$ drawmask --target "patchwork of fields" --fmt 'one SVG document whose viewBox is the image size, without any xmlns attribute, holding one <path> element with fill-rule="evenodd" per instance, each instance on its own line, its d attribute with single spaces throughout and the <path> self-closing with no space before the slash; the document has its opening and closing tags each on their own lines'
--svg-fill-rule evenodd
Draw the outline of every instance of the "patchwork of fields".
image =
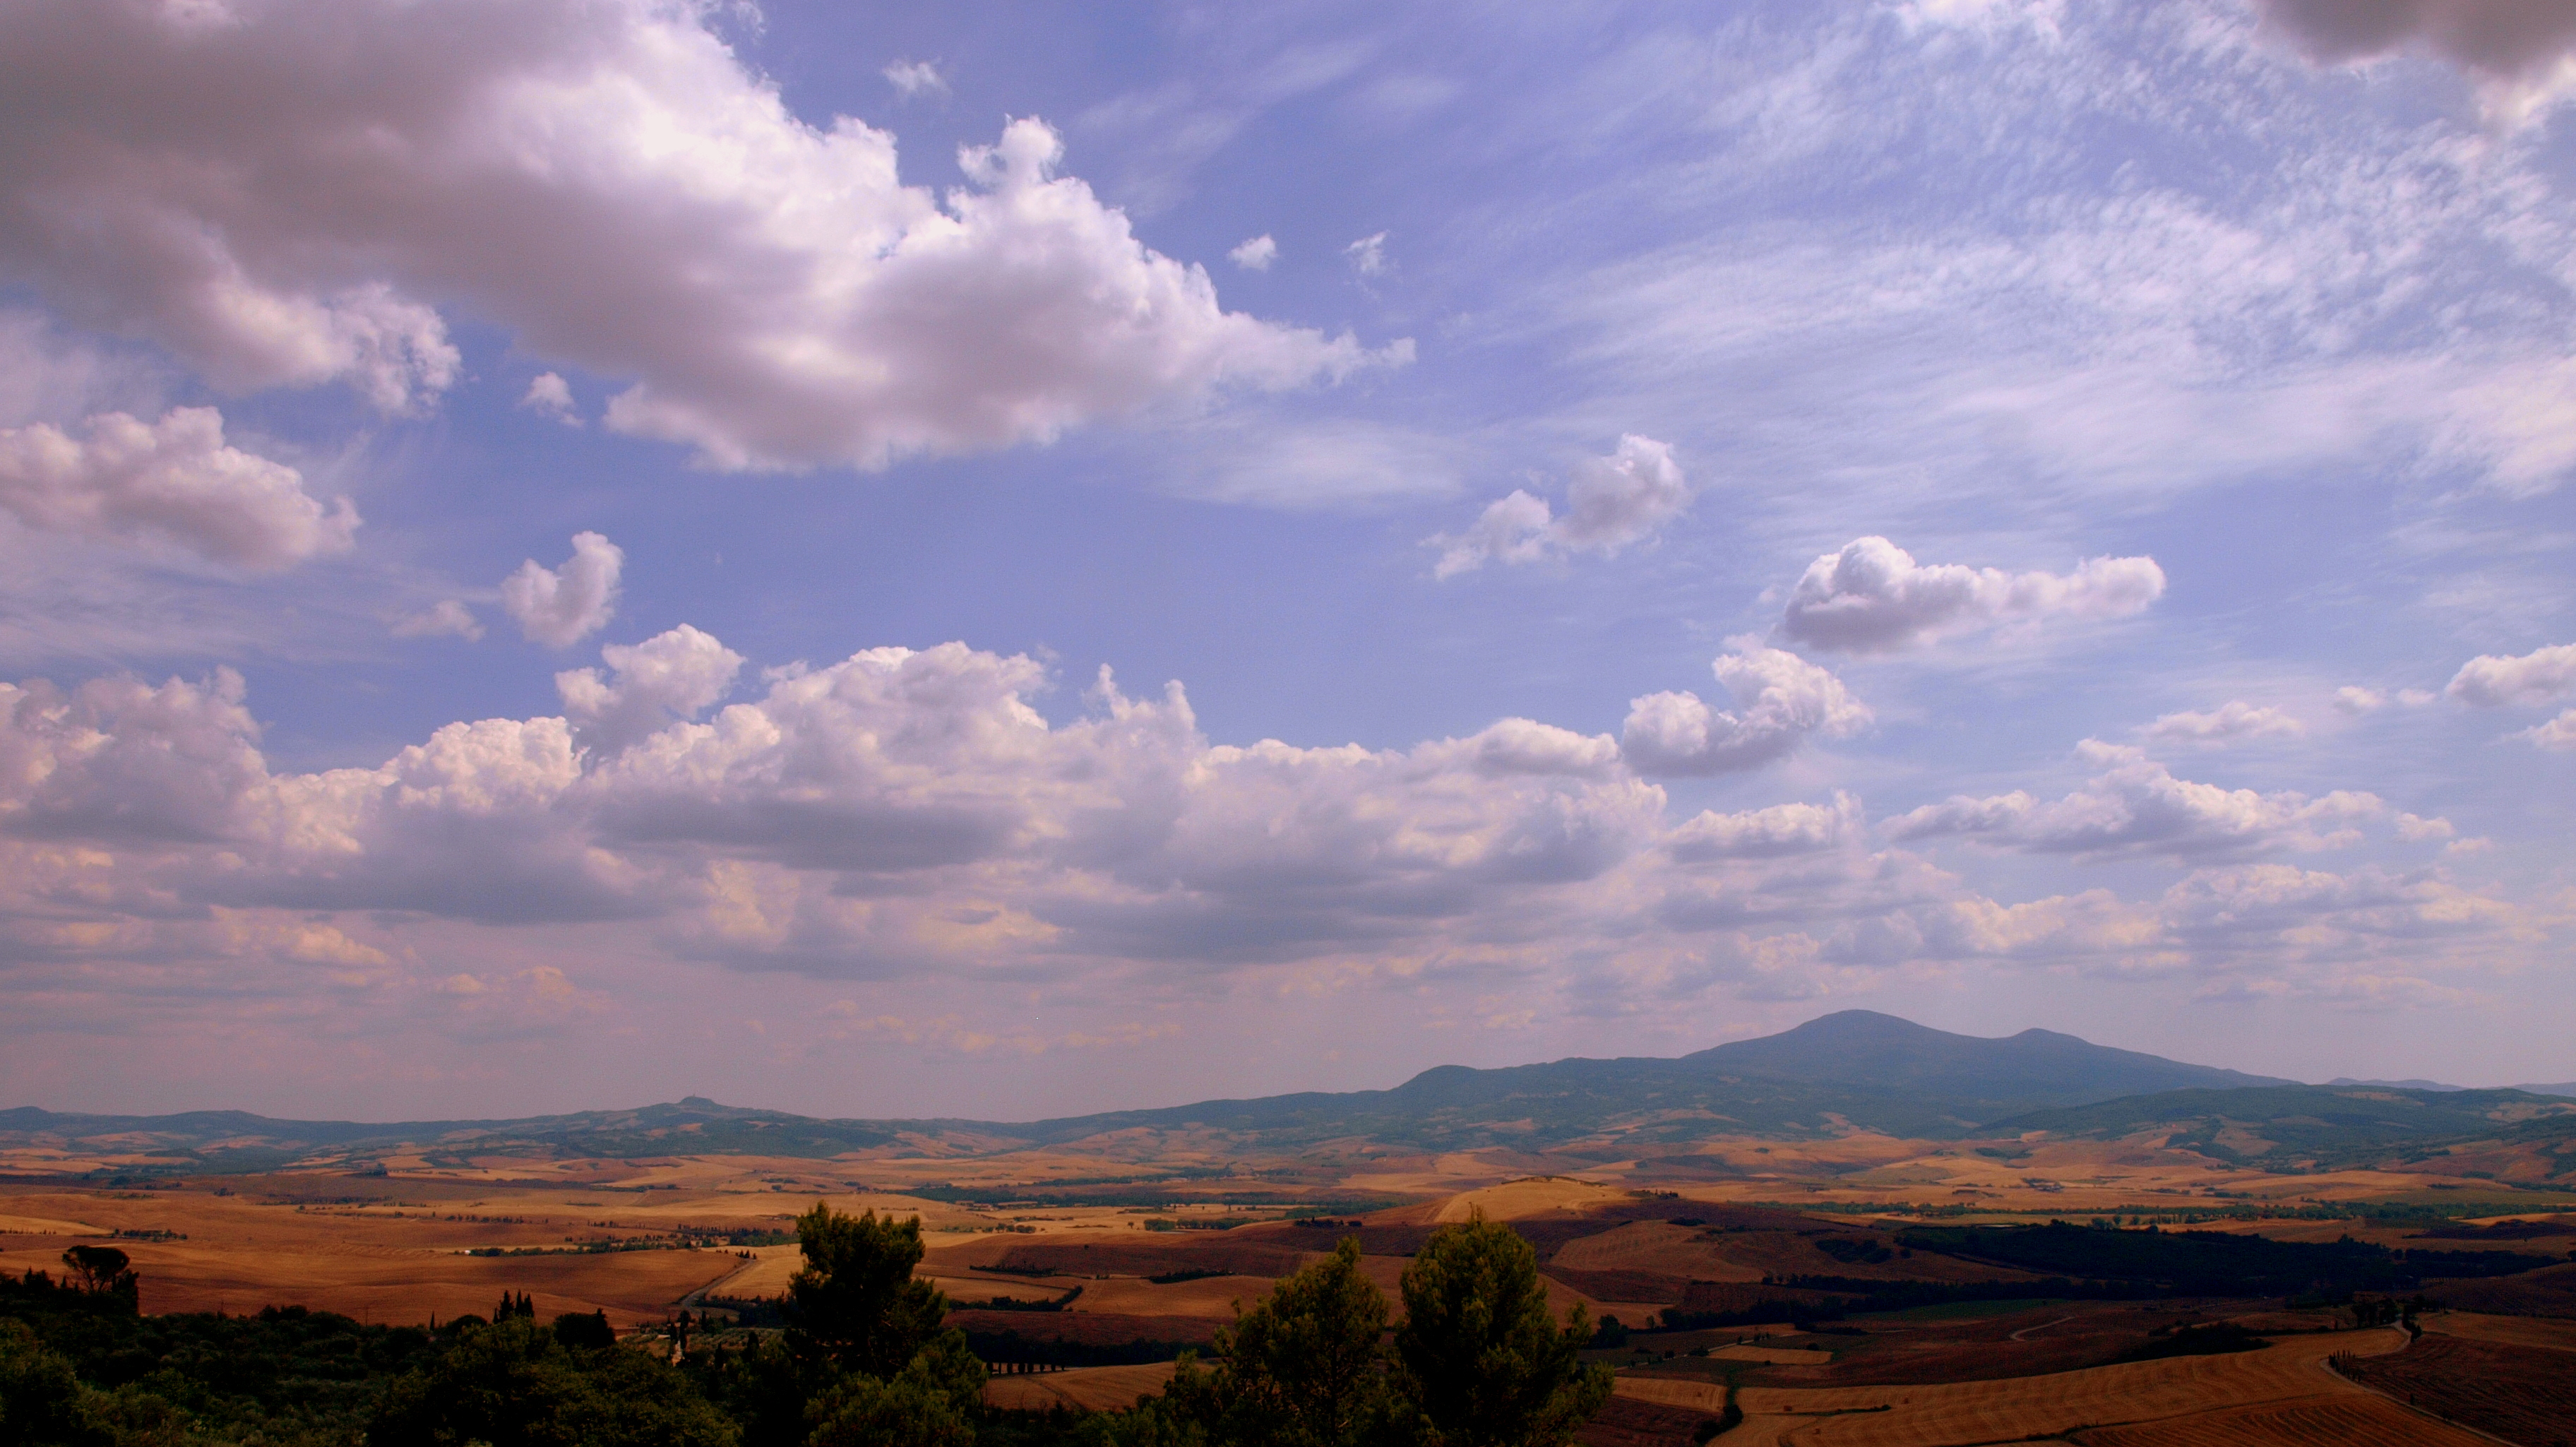
<svg viewBox="0 0 2576 1447">
<path fill-rule="evenodd" d="M 2555 1318 L 2569 1217 L 2335 1216 L 2329 1193 L 2357 1183 L 2304 1176 L 2302 1207 L 2259 1220 L 2186 1220 L 2149 1202 L 2082 1228 L 2026 1224 L 2080 1213 L 2065 1187 L 2033 1192 L 2030 1208 L 1932 1212 L 1917 1204 L 1748 1203 L 1742 1184 L 1656 1186 L 1559 1176 L 1472 1183 L 1461 1159 L 1425 1164 L 1410 1200 L 1359 1202 L 1317 1224 L 1245 1199 L 1259 1178 L 1195 1175 L 1146 1205 L 1128 1188 L 1091 1201 L 1019 1180 L 977 1190 L 860 1184 L 854 1161 L 670 1157 L 617 1162 L 482 1161 L 444 1167 L 187 1177 L 101 1186 L 60 1177 L 0 1179 L 0 1272 L 54 1269 L 67 1246 L 112 1243 L 133 1258 L 147 1312 L 246 1311 L 286 1303 L 387 1323 L 486 1313 L 504 1292 L 527 1292 L 540 1316 L 599 1310 L 617 1327 L 653 1333 L 684 1309 L 719 1335 L 774 1320 L 754 1308 L 783 1295 L 802 1258 L 785 1232 L 813 1202 L 921 1216 L 930 1248 L 920 1270 L 952 1300 L 952 1321 L 997 1365 L 986 1400 L 999 1407 L 1114 1409 L 1161 1388 L 1176 1350 L 1205 1347 L 1236 1310 L 1346 1236 L 1359 1240 L 1364 1273 L 1392 1298 L 1411 1255 L 1443 1224 L 1479 1215 L 1508 1222 L 1536 1248 L 1552 1308 L 1615 1320 L 1589 1355 L 1618 1371 L 1615 1403 L 1584 1431 L 1590 1447 L 1682 1447 L 1735 1405 L 1724 1443 L 1935 1447 L 2021 1440 L 2122 1447 L 2399 1441 L 2443 1447 L 2494 1438 L 2545 1447 L 2576 1413 L 2576 1310 Z M 2453 1306 L 2506 1304 L 2508 1313 L 2425 1310 L 2422 1336 L 2354 1321 L 2382 1277 Z M 2307 1302 L 2213 1288 L 2211 1263 L 2266 1281 L 2307 1270 L 2365 1272 Z"/>
</svg>

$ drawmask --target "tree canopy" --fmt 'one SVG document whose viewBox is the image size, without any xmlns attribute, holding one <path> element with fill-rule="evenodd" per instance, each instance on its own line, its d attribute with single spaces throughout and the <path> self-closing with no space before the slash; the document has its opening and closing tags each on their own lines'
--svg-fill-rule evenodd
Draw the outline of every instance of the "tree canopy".
<svg viewBox="0 0 2576 1447">
<path fill-rule="evenodd" d="M 913 1276 L 924 1253 L 919 1218 L 880 1217 L 872 1210 L 853 1217 L 819 1202 L 795 1222 L 804 1264 L 789 1285 L 793 1332 L 802 1347 L 829 1357 L 839 1367 L 881 1379 L 897 1374 L 939 1333 L 948 1302 L 936 1287 Z"/>
<path fill-rule="evenodd" d="M 1444 1447 L 1548 1447 L 1565 1442 L 1606 1401 L 1612 1386 L 1608 1368 L 1581 1364 L 1580 1355 L 1594 1333 L 1587 1314 L 1579 1304 L 1570 1309 L 1562 1329 L 1551 1321 L 1533 1247 L 1521 1235 L 1476 1213 L 1469 1221 L 1435 1232 L 1400 1279 L 1407 1317 L 1394 1346 L 1411 1395 Z"/>
</svg>

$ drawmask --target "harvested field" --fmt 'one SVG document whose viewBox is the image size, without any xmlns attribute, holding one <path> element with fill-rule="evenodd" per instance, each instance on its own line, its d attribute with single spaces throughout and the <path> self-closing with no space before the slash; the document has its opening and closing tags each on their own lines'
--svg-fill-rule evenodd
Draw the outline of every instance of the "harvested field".
<svg viewBox="0 0 2576 1447">
<path fill-rule="evenodd" d="M 2505 1277 L 2485 1279 L 2426 1281 L 2424 1294 L 2456 1310 L 2485 1313 L 2576 1318 L 2576 1262 Z"/>
<path fill-rule="evenodd" d="M 2576 1322 L 2544 1318 L 2503 1317 L 2457 1312 L 2429 1314 L 2420 1319 L 2423 1327 L 2431 1333 L 2510 1345 L 2576 1352 Z"/>
<path fill-rule="evenodd" d="M 2563 1351 L 2428 1334 L 2405 1353 L 2336 1363 L 2341 1374 L 2446 1420 L 2512 1440 L 2536 1445 L 2566 1439 L 2576 1418 L 2576 1371 Z"/>
<path fill-rule="evenodd" d="M 1714 1418 L 1715 1412 L 1614 1395 L 1591 1420 L 1578 1430 L 1575 1440 L 1587 1447 L 1691 1447 L 1693 1431 Z"/>
<path fill-rule="evenodd" d="M 1712 1349 L 1708 1355 L 1718 1359 L 1758 1362 L 1773 1365 L 1828 1365 L 1836 1359 L 1830 1351 L 1801 1348 L 1735 1345 Z"/>
<path fill-rule="evenodd" d="M 472 1313 L 488 1315 L 504 1290 L 530 1293 L 540 1315 L 601 1310 L 618 1326 L 661 1320 L 681 1297 L 731 1275 L 743 1263 L 728 1252 L 663 1251 L 508 1258 L 470 1257 L 457 1252 L 308 1239 L 254 1244 L 191 1240 L 182 1242 L 122 1242 L 141 1278 L 143 1308 L 152 1313 L 215 1311 L 252 1312 L 268 1305 L 300 1305 L 376 1322 L 417 1322 Z M 57 1270 L 67 1239 L 12 1237 L 0 1254 L 0 1271 Z"/>
<path fill-rule="evenodd" d="M 1095 1241 L 1044 1240 L 1011 1246 L 989 1264 L 1001 1272 L 1033 1276 L 1059 1275 L 1075 1277 L 1108 1276 L 1142 1277 L 1191 1270 L 1209 1270 L 1265 1278 L 1286 1276 L 1324 1253 L 1272 1241 L 1228 1239 L 1233 1234 L 1209 1232 L 1203 1240 L 1171 1239 L 1200 1233 L 1155 1233 L 1161 1240 L 1125 1237 Z"/>
<path fill-rule="evenodd" d="M 1593 1300 L 1617 1300 L 1662 1306 L 1677 1304 L 1689 1288 L 1689 1282 L 1683 1278 L 1631 1270 L 1571 1270 L 1551 1265 L 1544 1273 L 1547 1278 Z"/>
<path fill-rule="evenodd" d="M 2070 1437 L 2082 1447 L 2355 1447 L 2359 1444 L 2405 1444 L 2409 1447 L 2493 1447 L 2487 1440 L 2432 1421 L 2379 1397 L 2350 1396 L 2281 1405 L 2267 1404 L 2210 1412 L 2167 1422 L 2081 1430 Z"/>
<path fill-rule="evenodd" d="M 2025 1307 L 2002 1314 L 1971 1317 L 1927 1316 L 1920 1320 L 1874 1319 L 1860 1337 L 1837 1340 L 1835 1364 L 1827 1371 L 1767 1372 L 1757 1379 L 1764 1385 L 1921 1385 L 1986 1381 L 2064 1373 L 2108 1364 L 2151 1341 L 2154 1333 L 2197 1319 L 2198 1313 L 2146 1309 L 2127 1304 L 2065 1304 Z"/>
<path fill-rule="evenodd" d="M 1682 1408 L 1713 1416 L 1723 1411 L 1727 1390 L 1721 1382 L 1670 1377 L 1622 1376 L 1615 1379 L 1614 1392 L 1617 1396 Z"/>
<path fill-rule="evenodd" d="M 1630 1190 L 1564 1177 L 1541 1177 L 1458 1193 L 1440 1208 L 1434 1220 L 1443 1223 L 1467 1221 L 1478 1210 L 1488 1219 L 1509 1221 L 1564 1212 L 1580 1212 L 1603 1206 L 1631 1204 L 1633 1198 Z"/>
<path fill-rule="evenodd" d="M 1265 1276 L 1224 1275 L 1169 1284 L 1157 1284 L 1141 1278 L 1121 1277 L 1079 1283 L 1083 1291 L 1067 1309 L 1075 1312 L 1159 1316 L 1196 1316 L 1229 1323 L 1234 1317 L 1233 1304 L 1239 1300 L 1248 1305 L 1267 1299 L 1273 1287 L 1273 1279 Z"/>
<path fill-rule="evenodd" d="M 1759 1281 L 1760 1273 L 1726 1260 L 1699 1228 L 1677 1225 L 1668 1220 L 1632 1221 L 1565 1244 L 1550 1260 L 1551 1269 L 1593 1272 L 1628 1271 L 1721 1281 Z"/>
<path fill-rule="evenodd" d="M 1081 1368 L 1038 1374 L 995 1376 L 987 1382 L 983 1399 L 988 1406 L 1005 1409 L 1045 1410 L 1063 1405 L 1086 1411 L 1125 1410 L 1142 1397 L 1162 1391 L 1175 1370 L 1171 1363 L 1141 1365 Z"/>
<path fill-rule="evenodd" d="M 2354 1393 L 2353 1386 L 2321 1370 L 2331 1354 L 2375 1355 L 2404 1348 L 2407 1338 L 2393 1328 L 2315 1336 L 2248 1353 L 2112 1365 L 2065 1373 L 1974 1383 L 1804 1390 L 1746 1387 L 1738 1397 L 1749 1418 L 1770 1422 L 1780 1439 L 1811 1447 L 1851 1444 L 1858 1447 L 1949 1447 L 2036 1439 L 2090 1428 L 2167 1422 L 2251 1405 L 2286 1406 Z"/>
</svg>

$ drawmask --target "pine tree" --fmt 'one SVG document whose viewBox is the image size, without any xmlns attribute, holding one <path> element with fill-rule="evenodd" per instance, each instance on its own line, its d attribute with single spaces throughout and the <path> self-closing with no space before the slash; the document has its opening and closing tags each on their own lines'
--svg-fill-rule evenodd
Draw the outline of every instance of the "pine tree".
<svg viewBox="0 0 2576 1447">
<path fill-rule="evenodd" d="M 1408 1317 L 1395 1340 L 1411 1395 L 1445 1447 L 1554 1447 L 1565 1442 L 1607 1400 L 1612 1384 L 1607 1367 L 1582 1364 L 1579 1356 L 1594 1332 L 1582 1306 L 1572 1307 L 1562 1330 L 1552 1323 L 1532 1246 L 1508 1227 L 1486 1221 L 1479 1211 L 1468 1222 L 1435 1232 L 1403 1274 L 1401 1286 Z"/>
</svg>

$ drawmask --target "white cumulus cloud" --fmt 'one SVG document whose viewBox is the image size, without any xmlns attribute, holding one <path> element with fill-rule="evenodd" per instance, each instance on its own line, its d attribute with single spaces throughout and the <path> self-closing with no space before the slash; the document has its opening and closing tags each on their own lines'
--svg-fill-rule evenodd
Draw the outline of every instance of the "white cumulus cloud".
<svg viewBox="0 0 2576 1447">
<path fill-rule="evenodd" d="M 1610 456 L 1588 459 L 1578 467 L 1568 487 L 1566 512 L 1558 517 L 1545 500 L 1519 489 L 1488 505 L 1476 522 L 1461 534 L 1437 536 L 1427 541 L 1442 549 L 1434 574 L 1442 579 L 1492 563 L 1517 564 L 1537 561 L 1567 550 L 1610 555 L 1652 536 L 1690 507 L 1695 491 L 1666 443 L 1628 433 Z"/>
<path fill-rule="evenodd" d="M 28 527 L 126 542 L 164 540 L 210 559 L 255 571 L 275 570 L 348 548 L 359 518 L 345 497 L 326 506 L 306 492 L 298 470 L 224 444 L 222 415 L 214 408 L 176 408 L 152 424 L 118 411 L 90 417 L 77 437 L 46 423 L 0 431 L 0 506 Z"/>
<path fill-rule="evenodd" d="M 349 381 L 389 409 L 417 405 L 454 381 L 460 359 L 430 298 L 511 330 L 524 351 L 635 380 L 606 409 L 611 428 L 681 442 L 717 467 L 880 466 L 900 454 L 973 450 L 1041 440 L 1087 420 L 1198 399 L 1223 386 L 1294 386 L 1396 356 L 1223 310 L 1205 272 L 1152 251 L 1080 180 L 1054 174 L 1063 149 L 1053 129 L 1024 117 L 960 156 L 967 184 L 944 194 L 899 182 L 894 137 L 849 118 L 807 123 L 709 27 L 710 7 L 653 0 L 246 0 L 226 6 L 29 0 L 0 8 L 0 84 L 16 118 L 0 131 L 0 277 L 33 288 L 71 321 L 153 339 L 228 388 Z"/>
<path fill-rule="evenodd" d="M 1736 639 L 1731 652 L 1714 660 L 1713 671 L 1738 703 L 1737 711 L 1714 710 L 1693 692 L 1664 692 L 1633 699 L 1621 736 L 1621 752 L 1631 767 L 1647 775 L 1698 776 L 1756 768 L 1787 755 L 1809 736 L 1846 737 L 1870 723 L 1872 715 L 1831 672 L 1785 651 L 1763 647 L 1753 639 Z"/>
<path fill-rule="evenodd" d="M 520 407 L 551 417 L 568 425 L 577 426 L 581 424 L 568 383 L 559 373 L 546 372 L 534 377 L 519 403 Z"/>
<path fill-rule="evenodd" d="M 2512 736 L 2530 742 L 2539 747 L 2555 751 L 2576 751 L 2576 708 L 2561 712 L 2557 717 L 2531 729 L 2522 731 Z"/>
<path fill-rule="evenodd" d="M 2113 619 L 2141 612 L 2161 596 L 2166 582 L 2161 568 L 2148 557 L 2089 559 L 2070 575 L 1917 563 L 1910 553 L 1882 537 L 1868 535 L 1814 560 L 1792 590 L 1781 625 L 1784 636 L 1816 647 L 1860 653 L 1896 651 L 1953 635 L 2009 623 L 2033 623 L 2054 618 Z"/>
<path fill-rule="evenodd" d="M 1227 253 L 1233 264 L 1242 269 L 1256 272 L 1267 271 L 1278 258 L 1279 248 L 1271 235 L 1266 233 L 1241 242 Z"/>
<path fill-rule="evenodd" d="M 557 673 L 556 685 L 577 738 L 587 747 L 613 752 L 680 719 L 693 718 L 729 691 L 745 660 L 709 634 L 685 624 L 636 646 L 609 646 L 601 651 L 611 675 L 605 678 L 597 668 Z"/>
<path fill-rule="evenodd" d="M 2340 790 L 2315 798 L 2294 792 L 2261 793 L 2183 780 L 2137 750 L 2087 741 L 2078 754 L 2105 769 L 2083 788 L 2051 803 L 2021 791 L 1986 797 L 1959 796 L 1894 817 L 1883 826 L 1898 841 L 1959 836 L 2030 853 L 2104 857 L 2153 854 L 2183 858 L 2230 855 L 2280 848 L 2326 849 L 2358 842 L 2352 825 L 2388 812 L 2377 795 Z"/>
<path fill-rule="evenodd" d="M 2548 646 L 2520 656 L 2482 655 L 2461 666 L 2445 689 L 2449 697 L 2462 703 L 2482 707 L 2543 704 L 2554 700 L 2576 688 L 2576 644 Z"/>
<path fill-rule="evenodd" d="M 2240 701 L 2231 701 L 2209 711 L 2180 711 L 2162 715 L 2141 730 L 2145 736 L 2162 742 L 2220 746 L 2242 741 L 2272 738 L 2292 739 L 2305 737 L 2306 728 L 2298 719 L 2273 707 L 2259 707 Z"/>
<path fill-rule="evenodd" d="M 583 532 L 572 538 L 573 555 L 558 569 L 546 569 L 530 558 L 500 584 L 501 603 L 528 639 L 553 648 L 564 648 L 604 626 L 615 613 L 624 556 L 623 551 L 597 532 Z"/>
<path fill-rule="evenodd" d="M 1859 798 L 1839 791 L 1828 805 L 1795 803 L 1724 814 L 1705 810 L 1672 830 L 1664 839 L 1665 851 L 1678 863 L 1694 863 L 1726 859 L 1765 858 L 1814 853 L 1841 847 L 1862 837 L 1865 823 Z"/>
</svg>

